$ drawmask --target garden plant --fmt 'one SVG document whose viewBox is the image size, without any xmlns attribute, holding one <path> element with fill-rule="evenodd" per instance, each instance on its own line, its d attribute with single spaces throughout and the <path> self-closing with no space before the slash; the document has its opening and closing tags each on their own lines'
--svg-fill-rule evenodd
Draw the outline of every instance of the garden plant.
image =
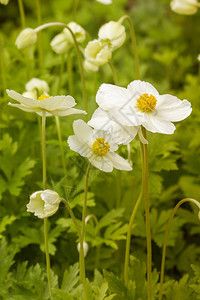
<svg viewBox="0 0 200 300">
<path fill-rule="evenodd" d="M 28 300 L 196 300 L 200 299 L 200 140 L 199 136 L 200 120 L 200 51 L 199 43 L 200 29 L 200 2 L 195 0 L 68 0 L 0 0 L 1 31 L 0 36 L 0 238 L 0 300 Z"/>
</svg>

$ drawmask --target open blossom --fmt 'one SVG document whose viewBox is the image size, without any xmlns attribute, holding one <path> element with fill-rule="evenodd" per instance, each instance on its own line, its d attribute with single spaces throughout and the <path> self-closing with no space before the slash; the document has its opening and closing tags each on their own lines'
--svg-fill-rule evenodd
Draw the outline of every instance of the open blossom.
<svg viewBox="0 0 200 300">
<path fill-rule="evenodd" d="M 198 0 L 172 0 L 170 4 L 172 10 L 177 13 L 179 14 L 186 15 L 191 15 L 196 13 L 198 9 L 199 4 Z"/>
<path fill-rule="evenodd" d="M 118 22 L 110 21 L 102 26 L 99 31 L 98 35 L 101 42 L 102 43 L 106 43 L 112 49 L 110 50 L 114 50 L 118 48 L 124 43 L 126 36 L 125 28 L 122 24 Z"/>
<path fill-rule="evenodd" d="M 102 109 L 106 112 L 109 119 L 123 126 L 137 126 L 141 125 L 149 131 L 167 134 L 172 134 L 176 128 L 172 122 L 180 121 L 189 116 L 192 110 L 190 102 L 186 100 L 181 101 L 176 97 L 168 94 L 164 95 L 159 95 L 158 91 L 150 84 L 139 80 L 135 80 L 128 85 L 127 89 L 117 86 L 109 84 L 102 84 L 99 89 L 96 96 L 96 101 L 100 107 Z"/>
<path fill-rule="evenodd" d="M 30 28 L 25 28 L 25 29 L 21 31 L 17 38 L 15 43 L 18 49 L 23 49 L 35 44 L 37 40 L 37 34 L 34 29 Z"/>
<path fill-rule="evenodd" d="M 74 42 L 71 32 L 66 28 L 64 28 L 62 32 L 56 35 L 52 40 L 50 44 L 52 48 L 52 50 L 58 54 L 63 54 L 65 53 L 73 46 Z M 67 24 L 70 29 L 71 29 L 75 36 L 76 40 L 78 43 L 82 43 L 85 39 L 86 34 L 84 29 L 78 24 L 74 22 L 69 22 L 71 23 Z"/>
<path fill-rule="evenodd" d="M 42 94 L 37 100 L 35 99 L 26 97 L 12 90 L 6 90 L 9 97 L 19 102 L 19 104 L 14 104 L 9 102 L 8 104 L 14 107 L 16 107 L 24 111 L 29 112 L 34 112 L 41 116 L 43 112 L 46 112 L 46 116 L 50 116 L 54 115 L 59 116 L 65 116 L 75 114 L 85 114 L 85 112 L 84 111 L 73 108 L 76 104 L 76 103 L 73 97 L 69 95 L 67 96 L 55 96 L 53 97 Z"/>
<path fill-rule="evenodd" d="M 77 120 L 73 122 L 73 127 L 75 135 L 69 137 L 68 142 L 70 149 L 74 151 L 79 153 L 82 157 L 87 157 L 91 164 L 97 168 L 105 172 L 111 172 L 114 168 L 122 170 L 130 171 L 132 169 L 128 161 L 123 158 L 114 152 L 118 149 L 117 143 L 113 140 L 111 135 L 109 132 L 101 130 L 94 130 L 87 124 L 82 120 Z"/>
<path fill-rule="evenodd" d="M 112 53 L 108 46 L 106 45 L 102 45 L 102 43 L 98 40 L 93 40 L 88 43 L 85 49 L 85 57 L 88 62 L 97 66 L 99 66 L 103 65 L 109 61 L 111 59 Z"/>
<path fill-rule="evenodd" d="M 47 189 L 48 190 L 34 192 L 30 197 L 30 200 L 28 204 L 27 205 L 27 211 L 32 213 L 39 218 L 45 218 L 51 216 L 56 213 L 59 207 L 59 205 L 61 201 L 59 195 L 54 191 Z"/>
</svg>

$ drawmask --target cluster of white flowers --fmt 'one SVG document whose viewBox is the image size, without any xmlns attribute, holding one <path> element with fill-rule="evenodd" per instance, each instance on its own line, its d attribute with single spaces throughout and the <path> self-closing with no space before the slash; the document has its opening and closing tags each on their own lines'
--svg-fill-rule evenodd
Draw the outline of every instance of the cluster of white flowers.
<svg viewBox="0 0 200 300">
<path fill-rule="evenodd" d="M 186 15 L 191 15 L 196 13 L 200 5 L 198 1 L 199 0 L 172 0 L 170 4 L 172 10 L 175 12 L 179 14 Z"/>
<path fill-rule="evenodd" d="M 93 40 L 88 43 L 85 49 L 85 59 L 84 66 L 86 70 L 95 72 L 98 71 L 99 66 L 103 65 L 108 62 L 111 58 L 112 54 L 112 52 L 118 48 L 124 43 L 126 36 L 125 28 L 122 24 L 118 22 L 110 21 L 102 26 L 99 31 L 98 34 L 98 39 Z"/>
<path fill-rule="evenodd" d="M 50 44 L 52 48 L 52 50 L 58 54 L 63 54 L 73 47 L 74 43 L 73 37 L 72 36 L 70 32 L 67 28 L 64 28 L 62 32 L 56 35 L 53 39 Z M 70 23 L 66 25 L 71 29 L 74 34 L 76 39 L 78 43 L 82 43 L 85 39 L 86 33 L 84 29 L 78 24 L 74 22 L 70 22 Z"/>
</svg>

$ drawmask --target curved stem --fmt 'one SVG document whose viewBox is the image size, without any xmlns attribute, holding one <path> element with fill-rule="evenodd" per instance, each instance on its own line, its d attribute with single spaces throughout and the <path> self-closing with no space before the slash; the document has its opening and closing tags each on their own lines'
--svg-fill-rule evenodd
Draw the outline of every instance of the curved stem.
<svg viewBox="0 0 200 300">
<path fill-rule="evenodd" d="M 84 108 L 87 112 L 87 98 L 85 82 L 84 70 L 82 61 L 81 52 L 78 44 L 76 40 L 76 38 L 73 32 L 66 24 L 59 22 L 50 22 L 52 23 L 47 23 L 40 26 L 35 29 L 35 31 L 36 33 L 46 28 L 54 26 L 61 26 L 67 28 L 70 32 L 73 38 L 78 58 L 80 71 L 82 87 L 83 100 L 84 104 Z M 86 122 L 87 120 L 87 114 L 86 116 Z"/>
<path fill-rule="evenodd" d="M 128 227 L 126 242 L 125 258 L 124 269 L 124 282 L 127 287 L 128 281 L 128 272 L 129 262 L 130 248 L 131 238 L 131 234 L 133 223 L 135 219 L 135 216 L 137 212 L 139 206 L 143 196 L 143 176 L 142 178 L 142 182 L 141 191 L 139 196 L 137 200 L 133 210 L 131 216 Z M 143 145 L 140 141 L 141 155 L 142 173 L 143 175 L 144 161 Z"/>
<path fill-rule="evenodd" d="M 152 258 L 151 239 L 150 221 L 149 208 L 149 200 L 148 181 L 148 151 L 147 144 L 143 144 L 144 158 L 144 164 L 143 181 L 144 185 L 143 186 L 144 189 L 143 190 L 145 199 L 145 203 L 146 223 L 146 227 L 147 247 L 147 276 L 148 300 L 151 300 L 152 298 L 152 272 L 151 274 L 152 266 Z M 147 129 L 143 128 L 143 135 L 146 140 L 146 130 Z"/>
<path fill-rule="evenodd" d="M 128 15 L 124 15 L 126 16 L 121 17 L 118 22 L 123 23 L 124 20 L 127 20 L 129 23 L 130 32 L 132 43 L 133 49 L 133 53 L 135 58 L 136 70 L 136 79 L 139 79 L 140 78 L 139 65 L 139 60 L 137 48 L 135 32 L 133 23 L 131 19 Z"/>
<path fill-rule="evenodd" d="M 44 218 L 44 236 L 45 248 L 46 262 L 46 266 L 48 282 L 50 299 L 52 298 L 52 287 L 50 269 L 50 259 L 48 245 L 48 218 Z M 42 148 L 43 166 L 43 190 L 47 189 L 46 188 L 46 140 L 45 133 L 46 117 L 46 113 L 44 110 L 42 113 Z"/>
<path fill-rule="evenodd" d="M 21 23 L 23 30 L 26 26 L 25 16 L 23 2 L 22 0 L 18 0 L 18 4 L 20 13 Z"/>
<path fill-rule="evenodd" d="M 109 62 L 108 62 L 111 68 L 113 76 L 113 80 L 115 85 L 119 85 L 119 83 L 117 77 L 116 71 L 114 67 L 114 66 L 110 60 Z"/>
<path fill-rule="evenodd" d="M 39 59 L 39 63 L 40 69 L 43 65 L 43 53 L 42 38 L 42 34 L 40 31 L 38 34 L 38 47 Z M 36 4 L 37 18 L 37 25 L 40 26 L 42 22 L 41 15 L 41 3 L 40 1 L 42 0 L 36 0 Z"/>
<path fill-rule="evenodd" d="M 166 246 L 168 233 L 171 222 L 173 218 L 176 213 L 177 210 L 183 203 L 188 202 L 194 203 L 194 204 L 198 206 L 199 210 L 200 208 L 200 204 L 197 200 L 189 198 L 185 198 L 181 200 L 180 200 L 176 205 L 173 210 L 168 221 L 164 237 L 163 247 L 162 256 L 161 270 L 160 281 L 160 285 L 159 300 L 162 300 L 162 293 L 164 277 L 165 262 L 166 252 Z"/>
<path fill-rule="evenodd" d="M 89 164 L 86 171 L 85 189 L 85 194 L 83 207 L 82 218 L 82 227 L 81 231 L 80 248 L 80 279 L 83 284 L 84 294 L 84 300 L 86 299 L 86 295 L 85 272 L 85 267 L 84 252 L 83 245 L 85 238 L 85 222 L 86 214 L 87 202 L 88 184 L 89 174 L 91 166 L 90 162 Z"/>
<path fill-rule="evenodd" d="M 69 51 L 67 59 L 67 68 L 68 76 L 68 80 L 69 94 L 72 95 L 73 95 L 73 79 L 72 64 L 72 55 L 71 51 Z"/>
<path fill-rule="evenodd" d="M 61 200 L 65 205 L 73 221 L 76 228 L 79 239 L 80 241 L 81 237 L 81 233 L 80 228 L 77 222 L 76 217 L 75 217 L 73 212 L 68 202 L 68 201 L 63 198 L 61 198 Z"/>
</svg>

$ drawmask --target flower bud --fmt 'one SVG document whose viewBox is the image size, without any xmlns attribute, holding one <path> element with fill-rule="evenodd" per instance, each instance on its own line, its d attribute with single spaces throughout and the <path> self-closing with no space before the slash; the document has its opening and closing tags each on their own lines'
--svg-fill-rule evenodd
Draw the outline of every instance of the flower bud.
<svg viewBox="0 0 200 300">
<path fill-rule="evenodd" d="M 66 36 L 63 30 L 62 32 L 56 35 L 52 40 L 50 44 L 53 51 L 58 54 L 63 54 L 67 52 L 71 47 L 72 45 L 71 41 L 68 41 L 66 38 Z"/>
<path fill-rule="evenodd" d="M 68 25 L 68 26 L 72 31 L 73 32 L 78 43 L 80 43 L 84 41 L 85 39 L 86 34 L 84 29 L 78 24 L 74 22 L 70 22 Z M 64 33 L 66 38 L 72 45 L 74 42 L 71 32 L 66 28 L 65 27 L 63 31 Z"/>
<path fill-rule="evenodd" d="M 196 13 L 198 9 L 198 1 L 196 0 L 172 0 L 170 4 L 172 10 L 177 13 L 179 14 L 186 15 L 191 15 Z"/>
<path fill-rule="evenodd" d="M 37 90 L 39 95 L 43 94 L 44 92 L 48 93 L 49 91 L 49 87 L 46 81 L 38 79 L 39 78 L 32 78 L 31 80 L 27 82 L 25 87 L 28 92 L 30 92 L 34 90 Z"/>
<path fill-rule="evenodd" d="M 110 49 L 106 46 L 103 46 L 99 40 L 93 40 L 88 43 L 85 49 L 85 57 L 88 62 L 97 66 L 103 65 L 109 61 L 112 55 L 112 53 Z"/>
<path fill-rule="evenodd" d="M 47 189 L 48 190 L 34 192 L 30 197 L 30 200 L 28 204 L 27 205 L 27 211 L 32 213 L 39 218 L 45 218 L 55 214 L 59 207 L 60 201 L 61 201 L 59 195 L 54 191 Z"/>
<path fill-rule="evenodd" d="M 98 66 L 93 64 L 86 60 L 84 62 L 84 67 L 86 71 L 91 72 L 96 72 L 100 69 L 99 68 Z"/>
<path fill-rule="evenodd" d="M 0 4 L 7 5 L 9 1 L 10 0 L 0 0 Z"/>
<path fill-rule="evenodd" d="M 98 35 L 100 40 L 102 44 L 106 42 L 111 49 L 112 50 L 114 50 L 118 48 L 124 43 L 126 36 L 125 28 L 122 24 L 118 22 L 110 21 L 102 26 L 99 31 Z"/>
<path fill-rule="evenodd" d="M 30 46 L 35 44 L 37 40 L 37 34 L 34 29 L 30 28 L 25 28 L 27 29 L 22 30 L 18 36 L 16 40 L 15 45 L 16 45 L 18 49 L 23 49 Z"/>
<path fill-rule="evenodd" d="M 83 247 L 84 257 L 86 257 L 88 251 L 88 247 L 89 248 L 87 243 L 84 241 L 83 243 Z M 77 249 L 80 254 L 80 241 L 77 245 Z"/>
<path fill-rule="evenodd" d="M 37 100 L 38 96 L 37 98 L 37 94 L 36 90 L 32 90 L 34 91 L 27 91 L 22 94 L 23 96 L 29 98 Z"/>
<path fill-rule="evenodd" d="M 197 58 L 197 59 L 200 63 L 200 53 Z"/>
</svg>

